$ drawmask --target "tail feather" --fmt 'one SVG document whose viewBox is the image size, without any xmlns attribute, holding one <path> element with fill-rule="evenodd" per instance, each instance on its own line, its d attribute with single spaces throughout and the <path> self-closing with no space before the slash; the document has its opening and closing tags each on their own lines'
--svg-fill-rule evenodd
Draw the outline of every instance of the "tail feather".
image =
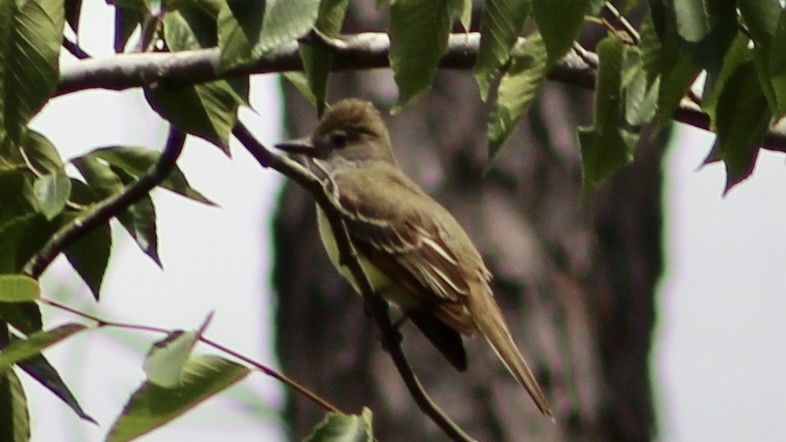
<svg viewBox="0 0 786 442">
<path fill-rule="evenodd" d="M 476 294 L 469 296 L 467 306 L 478 328 L 506 367 L 516 379 L 526 390 L 542 413 L 548 416 L 552 416 L 552 412 L 547 399 L 518 349 L 507 326 L 500 310 L 490 294 Z"/>
</svg>

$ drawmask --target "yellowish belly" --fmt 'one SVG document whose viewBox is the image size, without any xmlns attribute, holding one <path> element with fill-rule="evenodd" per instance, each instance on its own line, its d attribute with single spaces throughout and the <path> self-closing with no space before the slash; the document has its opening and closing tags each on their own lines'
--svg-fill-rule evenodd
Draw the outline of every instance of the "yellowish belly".
<svg viewBox="0 0 786 442">
<path fill-rule="evenodd" d="M 363 256 L 359 256 L 359 262 L 371 285 L 377 293 L 389 301 L 393 302 L 404 308 L 416 308 L 421 305 L 412 294 L 393 283 L 389 277 L 383 273 L 375 266 Z M 348 267 L 340 265 L 340 255 L 330 223 L 321 208 L 317 206 L 317 217 L 319 232 L 324 246 L 331 262 L 344 278 L 352 285 L 356 292 L 360 293 L 359 286 Z"/>
</svg>

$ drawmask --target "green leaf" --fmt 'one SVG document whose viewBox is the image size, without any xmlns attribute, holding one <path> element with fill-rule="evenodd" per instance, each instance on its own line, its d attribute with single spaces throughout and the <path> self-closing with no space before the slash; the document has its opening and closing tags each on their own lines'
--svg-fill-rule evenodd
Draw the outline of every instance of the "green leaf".
<svg viewBox="0 0 786 442">
<path fill-rule="evenodd" d="M 38 382 L 53 393 L 72 409 L 76 415 L 85 420 L 96 424 L 96 421 L 84 411 L 68 387 L 63 381 L 55 369 L 42 354 L 37 354 L 17 363 L 17 365 L 21 368 Z"/>
<path fill-rule="evenodd" d="M 42 322 L 40 309 L 35 302 L 16 302 L 10 303 L 4 302 L 0 302 L 0 320 L 11 325 L 21 332 L 27 334 L 33 333 L 42 329 Z"/>
<path fill-rule="evenodd" d="M 145 88 L 145 96 L 151 106 L 157 113 L 183 131 L 207 140 L 220 148 L 228 154 L 228 141 L 231 131 L 237 120 L 237 109 L 245 100 L 248 94 L 248 77 L 225 80 L 219 80 L 198 85 L 186 85 L 174 86 L 156 85 Z"/>
<path fill-rule="evenodd" d="M 648 28 L 648 21 L 645 22 L 647 32 L 642 34 L 642 53 L 643 67 L 648 73 L 648 82 L 652 83 L 659 78 L 657 114 L 657 122 L 660 129 L 671 121 L 674 113 L 699 71 L 698 67 L 682 53 L 676 30 L 676 24 L 674 18 L 658 0 L 650 1 L 652 28 Z"/>
<path fill-rule="evenodd" d="M 39 177 L 34 181 L 33 190 L 38 202 L 38 206 L 42 214 L 49 220 L 53 219 L 62 212 L 65 207 L 71 192 L 71 185 L 70 178 L 63 173 L 53 173 Z"/>
<path fill-rule="evenodd" d="M 29 414 L 27 404 L 27 399 L 24 392 L 23 386 L 13 370 L 0 371 L 0 410 L 4 410 L 0 415 L 0 440 L 11 442 L 26 442 L 30 440 L 30 429 Z"/>
<path fill-rule="evenodd" d="M 154 110 L 181 130 L 200 137 L 216 145 L 228 154 L 228 143 L 229 135 L 237 120 L 237 110 L 239 105 L 247 102 L 248 92 L 248 77 L 239 77 L 226 80 L 219 80 L 197 85 L 179 84 L 156 84 L 145 88 L 145 96 Z M 211 43 L 206 36 L 205 27 L 209 26 L 203 14 L 197 12 L 187 13 L 177 10 L 166 13 L 164 17 L 164 34 L 168 45 L 175 50 L 197 49 Z"/>
<path fill-rule="evenodd" d="M 76 35 L 78 34 L 79 28 L 79 21 L 81 12 L 82 0 L 64 0 L 65 13 L 65 17 L 67 22 Z"/>
<path fill-rule="evenodd" d="M 186 332 L 178 330 L 169 333 L 166 338 L 156 342 L 148 352 L 143 367 L 149 381 L 154 384 L 166 388 L 175 388 L 182 385 L 184 371 L 184 367 L 197 341 L 203 334 L 213 317 L 213 312 L 210 312 L 203 321 L 198 330 Z"/>
<path fill-rule="evenodd" d="M 107 442 L 121 442 L 128 441 L 145 434 L 171 421 L 210 397 L 243 379 L 249 372 L 248 368 L 222 358 L 213 356 L 193 357 L 185 366 L 182 386 L 174 388 L 164 388 L 148 382 L 143 383 L 132 396 L 115 422 L 106 438 Z"/>
<path fill-rule="evenodd" d="M 771 84 L 774 92 L 775 100 L 775 114 L 779 118 L 786 114 L 786 10 L 780 12 L 780 14 L 772 41 L 772 45 L 769 52 L 769 71 Z"/>
<path fill-rule="evenodd" d="M 38 331 L 31 334 L 25 339 L 14 340 L 0 350 L 0 373 L 15 363 L 22 361 L 32 356 L 39 354 L 45 349 L 85 329 L 85 325 L 74 323 L 68 323 L 50 330 L 44 331 Z"/>
<path fill-rule="evenodd" d="M 517 45 L 512 52 L 511 66 L 501 79 L 497 93 L 497 99 L 490 114 L 487 129 L 489 140 L 489 158 L 495 157 L 500 148 L 531 103 L 539 87 L 544 82 L 547 71 L 547 56 L 544 44 L 538 33 L 532 35 L 525 41 Z"/>
<path fill-rule="evenodd" d="M 294 40 L 307 34 L 315 24 L 320 6 L 319 0 L 268 0 L 264 2 L 226 2 L 219 13 L 218 22 L 219 46 L 223 49 L 219 70 L 225 70 L 255 60 L 271 49 L 283 43 Z"/>
<path fill-rule="evenodd" d="M 430 87 L 441 59 L 446 50 L 452 23 L 457 16 L 461 14 L 463 5 L 459 0 L 397 0 L 391 4 L 390 32 L 390 63 L 399 91 L 398 100 L 392 111 L 396 113 L 413 98 Z"/>
<path fill-rule="evenodd" d="M 648 73 L 645 69 L 640 48 L 633 46 L 626 46 L 623 51 L 623 69 L 622 86 L 625 107 L 624 114 L 625 126 L 638 135 L 646 124 L 651 123 L 656 110 L 659 83 L 649 83 L 648 78 Z"/>
<path fill-rule="evenodd" d="M 155 342 L 148 352 L 143 367 L 149 382 L 155 385 L 166 388 L 176 388 L 182 384 L 183 369 L 198 338 L 197 332 L 188 332 L 177 330 L 169 333 L 165 339 Z"/>
<path fill-rule="evenodd" d="M 743 33 L 739 33 L 737 37 L 730 47 L 723 64 L 717 74 L 709 76 L 706 82 L 705 91 L 702 97 L 702 110 L 706 112 L 709 116 L 711 121 L 711 130 L 717 130 L 716 117 L 716 108 L 720 95 L 724 89 L 727 81 L 737 70 L 741 64 L 747 63 L 752 61 L 754 57 L 754 51 L 748 47 L 750 41 Z"/>
<path fill-rule="evenodd" d="M 332 37 L 338 36 L 345 18 L 349 0 L 324 0 L 320 2 L 317 16 L 314 27 L 327 36 Z"/>
<path fill-rule="evenodd" d="M 590 0 L 532 0 L 533 14 L 539 30 L 543 38 L 549 58 L 550 64 L 554 64 L 570 50 L 578 34 L 590 4 Z"/>
<path fill-rule="evenodd" d="M 21 150 L 23 150 L 27 159 L 37 172 L 42 173 L 49 173 L 64 172 L 64 165 L 59 153 L 51 141 L 42 134 L 32 130 L 26 130 L 23 136 L 21 144 Z"/>
<path fill-rule="evenodd" d="M 151 13 L 146 0 L 125 0 L 119 1 L 115 0 L 115 21 L 114 48 L 115 52 L 119 53 L 123 52 L 130 37 L 138 26 L 147 23 L 151 18 Z"/>
<path fill-rule="evenodd" d="M 42 215 L 32 213 L 20 216 L 0 225 L 0 244 L 4 245 L 0 249 L 0 273 L 20 273 L 25 262 L 31 258 L 47 241 L 60 225 L 60 217 L 51 221 L 46 220 Z"/>
<path fill-rule="evenodd" d="M 726 81 L 718 99 L 716 111 L 717 137 L 710 156 L 723 160 L 726 167 L 727 177 L 724 193 L 749 176 L 754 168 L 760 145 L 770 124 L 771 117 L 764 94 L 758 86 L 758 81 L 753 60 L 739 65 Z"/>
<path fill-rule="evenodd" d="M 321 116 L 326 107 L 326 100 L 328 81 L 333 59 L 332 53 L 326 49 L 306 44 L 300 44 L 300 53 L 303 65 L 308 92 L 303 93 L 317 106 L 317 113 Z M 348 0 L 329 0 L 321 2 L 315 25 L 315 28 L 328 37 L 334 37 L 338 35 L 345 17 L 348 4 Z M 289 81 L 298 82 L 296 78 Z M 297 74 L 291 72 L 287 74 Z"/>
<path fill-rule="evenodd" d="M 149 194 L 140 198 L 126 209 L 117 214 L 117 219 L 141 249 L 147 255 L 160 267 L 161 263 L 158 255 L 155 207 Z M 102 161 L 98 152 L 94 150 L 86 155 L 72 160 L 72 162 L 96 193 L 105 199 L 123 191 L 129 185 L 134 182 L 137 178 L 118 166 Z"/>
<path fill-rule="evenodd" d="M 676 28 L 683 51 L 693 63 L 712 72 L 719 70 L 727 50 L 737 31 L 737 15 L 734 2 L 719 0 L 682 0 L 673 4 L 676 21 Z"/>
<path fill-rule="evenodd" d="M 633 149 L 638 138 L 623 125 L 625 108 L 622 96 L 622 69 L 625 45 L 613 36 L 603 39 L 597 46 L 599 65 L 596 83 L 595 118 L 594 126 L 579 128 L 578 138 L 581 146 L 582 166 L 582 195 L 585 199 L 591 190 L 612 173 L 633 160 Z"/>
<path fill-rule="evenodd" d="M 99 300 L 100 289 L 109 259 L 112 244 L 111 231 L 109 223 L 104 223 L 88 232 L 69 246 L 64 252 L 69 262 L 90 289 L 95 299 Z M 69 223 L 84 215 L 66 211 L 63 218 L 64 223 Z"/>
<path fill-rule="evenodd" d="M 5 274 L 0 276 L 0 301 L 5 302 L 15 302 L 34 301 L 40 297 L 40 288 L 37 281 L 29 276 L 18 274 Z"/>
<path fill-rule="evenodd" d="M 498 74 L 499 70 L 507 63 L 520 32 L 529 15 L 531 6 L 529 0 L 490 0 L 485 3 L 485 9 L 480 28 L 480 45 L 474 70 L 474 74 L 479 86 L 481 99 L 486 102 L 491 83 Z"/>
<path fill-rule="evenodd" d="M 55 91 L 59 75 L 58 59 L 65 19 L 63 0 L 0 0 L 0 8 L 3 12 L 0 16 L 0 141 L 6 133 L 14 143 L 21 142 L 23 130 L 29 120 L 45 103 Z"/>
<path fill-rule="evenodd" d="M 738 0 L 737 3 L 741 15 L 751 35 L 758 46 L 762 46 L 766 50 L 768 50 L 781 13 L 781 7 L 778 0 Z"/>
<path fill-rule="evenodd" d="M 0 227 L 7 222 L 24 215 L 38 211 L 37 202 L 33 190 L 32 179 L 31 174 L 21 170 L 12 170 L 5 172 L 0 172 L 0 208 Z M 4 247 L 0 247 L 0 255 L 7 251 L 5 243 Z"/>
<path fill-rule="evenodd" d="M 87 155 L 94 156 L 117 168 L 121 169 L 137 179 L 144 174 L 159 161 L 160 153 L 146 148 L 131 146 L 110 146 L 96 149 Z M 175 167 L 168 177 L 159 186 L 180 195 L 198 202 L 209 205 L 216 204 L 191 187 L 185 176 L 179 167 Z"/>
<path fill-rule="evenodd" d="M 142 251 L 147 255 L 160 267 L 162 266 L 158 252 L 157 221 L 155 207 L 149 194 L 141 198 L 127 209 L 118 215 L 117 218 Z M 123 170 L 110 165 L 111 170 L 120 178 L 124 185 L 130 186 L 136 179 Z"/>
<path fill-rule="evenodd" d="M 304 440 L 304 442 L 374 442 L 372 420 L 373 416 L 371 410 L 364 407 L 361 415 L 349 415 L 335 412 L 327 413 L 325 417 Z"/>
</svg>

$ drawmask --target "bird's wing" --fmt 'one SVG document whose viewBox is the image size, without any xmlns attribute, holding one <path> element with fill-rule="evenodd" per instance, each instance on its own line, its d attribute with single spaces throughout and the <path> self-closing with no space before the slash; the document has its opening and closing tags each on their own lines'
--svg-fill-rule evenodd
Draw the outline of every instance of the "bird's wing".
<svg viewBox="0 0 786 442">
<path fill-rule="evenodd" d="M 465 268 L 459 260 L 457 249 L 471 247 L 470 257 L 478 261 L 483 271 L 482 261 L 469 240 L 460 228 L 445 228 L 449 224 L 458 224 L 446 210 L 395 167 L 385 166 L 372 169 L 358 169 L 341 172 L 332 178 L 335 184 L 333 192 L 354 242 L 359 251 L 391 280 L 417 298 L 417 302 L 435 313 L 437 317 L 464 334 L 472 334 L 475 326 L 465 307 L 465 299 L 470 289 Z M 396 187 L 398 191 L 392 192 L 380 183 Z M 456 231 L 461 237 L 455 237 Z"/>
</svg>

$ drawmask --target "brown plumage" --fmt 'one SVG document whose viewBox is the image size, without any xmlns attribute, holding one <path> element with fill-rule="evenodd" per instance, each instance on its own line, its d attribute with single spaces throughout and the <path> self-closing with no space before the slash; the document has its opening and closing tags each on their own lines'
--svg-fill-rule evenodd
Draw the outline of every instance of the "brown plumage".
<svg viewBox="0 0 786 442">
<path fill-rule="evenodd" d="M 325 188 L 333 203 L 339 209 L 350 236 L 361 257 L 361 263 L 375 290 L 387 299 L 396 303 L 450 362 L 460 370 L 466 369 L 466 357 L 460 335 L 471 336 L 478 329 L 512 374 L 531 396 L 542 413 L 552 415 L 546 398 L 515 344 L 489 286 L 491 275 L 469 237 L 450 213 L 429 196 L 400 170 L 393 155 L 387 130 L 378 112 L 371 103 L 351 99 L 339 102 L 325 115 L 309 140 L 278 145 L 284 150 L 307 155 L 313 169 L 323 180 Z M 331 261 L 358 290 L 349 271 L 338 264 L 338 254 L 329 225 L 319 210 L 320 229 Z"/>
</svg>

